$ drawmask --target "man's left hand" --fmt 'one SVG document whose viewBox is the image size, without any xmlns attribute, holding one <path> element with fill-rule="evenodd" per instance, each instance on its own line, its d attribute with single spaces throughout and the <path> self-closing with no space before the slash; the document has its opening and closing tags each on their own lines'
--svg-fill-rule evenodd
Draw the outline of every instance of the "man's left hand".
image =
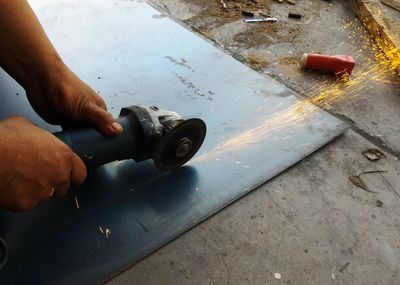
<svg viewBox="0 0 400 285">
<path fill-rule="evenodd" d="M 103 134 L 111 136 L 120 134 L 123 131 L 121 125 L 117 123 L 110 113 L 108 113 L 104 100 L 92 89 L 75 75 L 68 67 L 64 67 L 60 72 L 56 72 L 49 78 L 48 76 L 37 85 L 31 88 L 27 88 L 27 97 L 35 111 L 45 120 L 52 124 L 57 124 L 65 126 L 81 125 L 83 124 L 95 126 Z"/>
</svg>

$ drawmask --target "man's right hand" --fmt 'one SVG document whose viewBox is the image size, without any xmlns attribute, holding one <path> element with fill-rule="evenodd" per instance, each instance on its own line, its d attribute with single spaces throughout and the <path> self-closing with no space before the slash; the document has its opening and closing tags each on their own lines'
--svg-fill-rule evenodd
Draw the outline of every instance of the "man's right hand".
<svg viewBox="0 0 400 285">
<path fill-rule="evenodd" d="M 51 134 L 37 127 L 30 121 L 24 117 L 14 116 L 0 121 L 0 208 L 6 209 L 12 211 L 24 211 L 32 209 L 41 202 L 50 198 L 54 195 L 59 196 L 64 196 L 71 185 L 80 185 L 86 178 L 86 167 L 80 158 L 66 145 L 60 140 Z"/>
</svg>

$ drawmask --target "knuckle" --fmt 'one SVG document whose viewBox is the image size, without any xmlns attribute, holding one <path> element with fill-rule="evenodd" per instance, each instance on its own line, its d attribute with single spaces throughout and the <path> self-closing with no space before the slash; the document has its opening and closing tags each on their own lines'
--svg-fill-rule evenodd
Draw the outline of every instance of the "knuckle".
<svg viewBox="0 0 400 285">
<path fill-rule="evenodd" d="M 70 101 L 71 93 L 72 91 L 68 85 L 64 85 L 60 86 L 58 91 L 57 93 L 57 97 L 58 99 L 61 103 L 66 104 Z"/>
<path fill-rule="evenodd" d="M 71 151 L 72 152 L 69 146 L 68 147 L 65 143 L 61 143 L 60 146 L 60 152 L 64 155 L 66 156 L 71 155 Z"/>
<path fill-rule="evenodd" d="M 76 110 L 78 115 L 81 120 L 87 120 L 90 112 L 90 104 L 87 104 L 89 103 L 85 101 L 87 100 L 79 100 L 76 105 Z"/>
<path fill-rule="evenodd" d="M 63 184 L 69 181 L 69 176 L 68 174 L 74 163 L 74 154 L 70 148 L 66 145 L 63 144 L 59 146 L 59 147 L 54 155 L 55 155 L 54 160 L 57 161 L 57 175 L 53 175 L 54 180 L 61 184 Z"/>
<path fill-rule="evenodd" d="M 113 122 L 114 120 L 111 114 L 105 110 L 100 108 L 99 109 L 97 113 L 97 121 L 102 122 L 100 123 L 108 124 Z"/>
<path fill-rule="evenodd" d="M 59 160 L 70 161 L 72 158 L 73 154 L 71 149 L 66 144 L 62 143 L 61 142 L 56 153 L 57 156 L 59 156 L 58 158 Z"/>
<path fill-rule="evenodd" d="M 55 196 L 60 197 L 64 197 L 67 193 L 69 189 L 69 182 L 67 181 L 65 181 L 58 184 L 54 187 L 55 192 L 54 193 Z"/>
<path fill-rule="evenodd" d="M 96 102 L 99 107 L 104 110 L 108 109 L 107 108 L 105 101 L 101 97 L 96 95 Z"/>
<path fill-rule="evenodd" d="M 52 179 L 53 183 L 52 184 L 55 188 L 55 190 L 58 190 L 58 185 L 64 185 L 68 183 L 70 179 L 66 169 L 60 168 L 60 171 L 57 172 L 57 176 Z"/>
<path fill-rule="evenodd" d="M 67 185 L 62 185 L 64 186 L 60 188 L 59 193 L 60 197 L 65 197 L 69 189 L 69 186 Z"/>
</svg>

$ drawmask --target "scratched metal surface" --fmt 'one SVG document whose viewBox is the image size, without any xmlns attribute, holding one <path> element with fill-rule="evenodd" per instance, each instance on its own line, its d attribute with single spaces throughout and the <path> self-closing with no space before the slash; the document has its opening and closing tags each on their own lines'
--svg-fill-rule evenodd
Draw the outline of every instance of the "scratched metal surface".
<svg viewBox="0 0 400 285">
<path fill-rule="evenodd" d="M 210 44 L 141 1 L 118 1 L 102 0 L 92 1 L 62 0 L 44 1 L 30 1 L 54 44 L 70 67 L 104 97 L 113 113 L 117 115 L 121 107 L 134 104 L 153 105 L 176 111 L 184 116 L 203 118 L 208 126 L 208 136 L 198 155 L 187 166 L 170 173 L 160 173 L 148 162 L 137 164 L 130 161 L 110 164 L 92 173 L 83 187 L 71 192 L 65 200 L 56 199 L 43 204 L 29 213 L 15 214 L 0 212 L 0 235 L 7 243 L 9 251 L 9 262 L 0 272 L 0 284 L 94 284 L 104 281 L 284 170 L 342 133 L 347 126 L 330 115 L 299 99 L 287 89 L 272 80 L 251 70 Z M 46 124 L 33 113 L 26 100 L 22 88 L 1 71 L 0 76 L 0 92 L 4 98 L 0 107 L 0 119 L 15 113 L 26 115 L 43 127 L 53 131 L 58 128 Z M 99 231 L 99 227 L 110 229 L 112 233 L 107 237 Z M 80 208 L 76 208 L 75 197 L 79 200 Z"/>
</svg>

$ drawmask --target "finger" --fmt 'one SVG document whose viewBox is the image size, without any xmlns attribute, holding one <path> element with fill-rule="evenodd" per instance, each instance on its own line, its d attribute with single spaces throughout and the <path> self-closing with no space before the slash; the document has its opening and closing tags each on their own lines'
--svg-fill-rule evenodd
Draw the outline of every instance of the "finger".
<svg viewBox="0 0 400 285">
<path fill-rule="evenodd" d="M 69 181 L 63 184 L 54 185 L 51 189 L 53 192 L 53 194 L 52 195 L 47 197 L 47 199 L 51 198 L 53 195 L 57 197 L 64 197 L 68 191 L 70 187 L 70 183 Z"/>
<path fill-rule="evenodd" d="M 91 91 L 86 93 L 93 99 L 93 100 L 96 104 L 98 106 L 103 109 L 107 111 L 107 106 L 103 98 L 96 93 L 93 89 L 88 86 L 88 87 L 90 90 Z"/>
<path fill-rule="evenodd" d="M 32 209 L 43 202 L 46 201 L 51 198 L 54 193 L 55 195 L 55 188 L 57 187 L 43 187 L 42 185 L 38 184 L 37 185 L 34 189 L 34 191 L 30 191 L 28 194 L 24 193 L 22 197 L 19 202 L 19 206 L 21 210 L 28 210 Z"/>
<path fill-rule="evenodd" d="M 56 188 L 59 188 L 55 186 L 51 186 L 53 187 L 47 187 L 43 189 L 40 191 L 40 195 L 38 195 L 38 199 L 40 202 L 43 201 L 50 199 L 54 195 L 56 195 Z"/>
<path fill-rule="evenodd" d="M 21 199 L 14 205 L 10 207 L 11 212 L 12 211 L 19 212 L 23 212 L 31 210 L 40 203 L 39 202 L 39 201 L 28 198 L 24 198 L 26 199 Z"/>
<path fill-rule="evenodd" d="M 26 187 L 20 188 L 15 189 L 17 195 L 14 198 L 12 203 L 11 204 L 10 202 L 12 211 L 21 212 L 27 211 L 33 209 L 40 201 L 37 196 L 38 196 L 37 189 L 33 189 L 35 190 L 27 193 L 24 189 Z"/>
<path fill-rule="evenodd" d="M 81 118 L 83 122 L 87 122 L 95 126 L 105 135 L 113 136 L 122 133 L 123 129 L 121 125 L 115 121 L 111 114 L 106 111 L 100 107 L 91 102 L 85 105 L 81 110 L 82 111 Z"/>
<path fill-rule="evenodd" d="M 87 170 L 85 165 L 81 159 L 75 154 L 73 154 L 73 163 L 71 171 L 71 176 L 70 180 L 72 185 L 77 186 L 81 185 L 85 180 L 87 175 Z"/>
</svg>

